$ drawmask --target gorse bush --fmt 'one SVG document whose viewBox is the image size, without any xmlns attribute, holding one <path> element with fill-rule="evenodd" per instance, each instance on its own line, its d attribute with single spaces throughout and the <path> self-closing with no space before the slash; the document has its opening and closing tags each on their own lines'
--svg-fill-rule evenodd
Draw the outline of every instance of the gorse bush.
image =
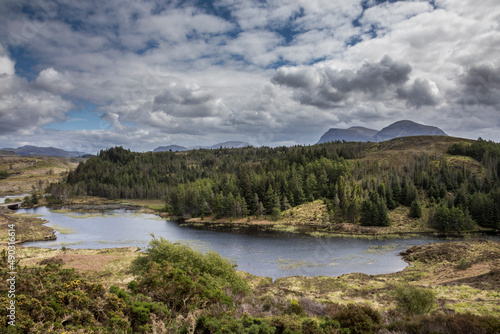
<svg viewBox="0 0 500 334">
<path fill-rule="evenodd" d="M 349 329 L 348 333 L 357 334 L 366 334 L 375 333 L 379 327 L 381 320 L 380 314 L 378 312 L 367 305 L 362 305 L 350 304 L 346 306 L 340 306 L 340 309 L 333 313 L 331 317 L 333 321 L 338 321 L 341 327 Z"/>
<path fill-rule="evenodd" d="M 409 314 L 413 314 L 420 315 L 427 313 L 431 310 L 435 303 L 436 296 L 432 290 L 426 288 L 414 286 L 409 284 L 404 284 L 396 287 L 394 291 L 394 297 L 397 303 L 398 308 L 405 312 Z"/>
<path fill-rule="evenodd" d="M 284 314 L 288 314 L 293 315 L 293 314 L 297 315 L 301 315 L 305 313 L 304 312 L 303 308 L 299 303 L 297 300 L 291 300 L 289 305 L 287 307 L 284 312 Z"/>
<path fill-rule="evenodd" d="M 140 280 L 137 285 L 137 292 L 152 298 L 156 302 L 161 302 L 174 312 L 184 314 L 197 309 L 205 308 L 212 305 L 223 306 L 221 305 L 231 306 L 232 300 L 217 287 L 212 283 L 214 282 L 201 273 L 186 272 L 178 268 L 174 268 L 165 262 L 161 265 L 153 261 L 149 266 L 147 271 L 143 273 Z"/>
<path fill-rule="evenodd" d="M 149 269 L 151 264 L 154 262 L 161 266 L 166 263 L 174 269 L 171 270 L 181 270 L 186 273 L 193 274 L 201 277 L 215 288 L 222 289 L 228 287 L 232 288 L 233 292 L 248 290 L 248 285 L 237 273 L 235 269 L 237 265 L 228 259 L 224 258 L 219 254 L 213 251 L 208 251 L 205 254 L 194 250 L 187 245 L 175 244 L 162 238 L 153 238 L 149 245 L 145 255 L 134 260 L 131 268 L 134 273 L 138 275 L 142 275 Z"/>
</svg>

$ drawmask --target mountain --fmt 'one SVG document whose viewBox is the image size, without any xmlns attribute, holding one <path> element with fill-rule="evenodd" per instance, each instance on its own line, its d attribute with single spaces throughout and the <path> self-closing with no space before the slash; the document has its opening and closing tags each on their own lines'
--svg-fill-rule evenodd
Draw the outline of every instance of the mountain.
<svg viewBox="0 0 500 334">
<path fill-rule="evenodd" d="M 437 127 L 432 126 L 428 126 L 407 120 L 400 120 L 386 127 L 379 131 L 362 127 L 353 127 L 346 129 L 331 128 L 324 134 L 323 134 L 317 144 L 333 141 L 351 141 L 366 142 L 370 141 L 375 142 L 379 142 L 401 137 L 431 135 L 438 135 L 447 136 L 447 134 Z"/>
<path fill-rule="evenodd" d="M 416 136 L 429 135 L 440 135 L 447 136 L 447 134 L 437 127 L 424 125 L 407 120 L 403 120 L 394 123 L 384 128 L 380 131 L 374 136 L 374 141 L 384 141 L 400 137 Z"/>
<path fill-rule="evenodd" d="M 216 144 L 209 147 L 201 147 L 199 148 L 217 149 L 222 147 L 223 148 L 240 148 L 244 147 L 251 146 L 249 143 L 240 141 L 227 141 L 225 142 Z"/>
<path fill-rule="evenodd" d="M 331 128 L 322 136 L 318 142 L 318 144 L 327 142 L 336 141 L 350 141 L 363 142 L 372 141 L 373 136 L 379 132 L 377 130 L 361 127 L 352 127 L 348 129 Z"/>
<path fill-rule="evenodd" d="M 15 153 L 20 156 L 35 155 L 51 156 L 58 157 L 80 157 L 86 154 L 85 152 L 69 151 L 64 150 L 52 147 L 40 147 L 27 145 L 22 147 L 18 147 L 17 149 L 4 149 Z"/>
<path fill-rule="evenodd" d="M 218 149 L 222 147 L 223 148 L 240 148 L 248 146 L 252 146 L 249 143 L 240 141 L 229 141 L 221 143 L 220 143 L 210 146 L 196 146 L 186 147 L 177 145 L 161 146 L 154 149 L 153 152 L 159 152 L 168 151 L 172 150 L 174 152 L 181 151 L 185 151 L 195 149 Z"/>
</svg>

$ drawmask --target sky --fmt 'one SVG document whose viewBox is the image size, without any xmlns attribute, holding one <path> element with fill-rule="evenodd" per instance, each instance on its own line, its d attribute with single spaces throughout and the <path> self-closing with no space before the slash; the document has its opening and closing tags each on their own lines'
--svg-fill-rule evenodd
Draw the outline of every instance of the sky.
<svg viewBox="0 0 500 334">
<path fill-rule="evenodd" d="M 16 147 L 26 145 L 49 146 L 94 153 L 103 148 L 121 146 L 137 151 L 148 151 L 156 147 L 174 144 L 186 146 L 209 145 L 231 140 L 244 141 L 256 146 L 313 144 L 330 128 L 366 127 L 380 129 L 396 121 L 405 119 L 439 127 L 451 136 L 500 140 L 500 7 L 497 0 L 382 1 L 378 0 L 209 0 L 203 1 L 75 0 L 1 0 L 0 8 L 0 147 Z"/>
</svg>

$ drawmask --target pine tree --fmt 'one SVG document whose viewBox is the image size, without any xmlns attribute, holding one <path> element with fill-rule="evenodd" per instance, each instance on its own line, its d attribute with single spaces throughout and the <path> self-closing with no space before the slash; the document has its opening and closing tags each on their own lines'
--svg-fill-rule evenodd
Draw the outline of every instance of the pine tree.
<svg viewBox="0 0 500 334">
<path fill-rule="evenodd" d="M 409 215 L 412 218 L 421 218 L 422 216 L 422 209 L 419 202 L 418 198 L 414 200 L 413 201 L 411 204 Z"/>
</svg>

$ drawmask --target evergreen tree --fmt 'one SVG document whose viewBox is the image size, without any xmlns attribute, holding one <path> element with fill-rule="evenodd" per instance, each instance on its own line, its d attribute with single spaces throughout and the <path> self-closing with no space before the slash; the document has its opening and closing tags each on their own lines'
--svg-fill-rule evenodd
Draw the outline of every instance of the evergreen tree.
<svg viewBox="0 0 500 334">
<path fill-rule="evenodd" d="M 388 216 L 387 207 L 384 199 L 379 196 L 378 193 L 372 193 L 369 197 L 364 200 L 361 206 L 361 211 L 360 224 L 366 226 L 390 226 L 390 220 Z"/>
<path fill-rule="evenodd" d="M 419 202 L 418 198 L 412 201 L 410 208 L 409 216 L 413 218 L 421 218 L 422 216 L 422 209 Z"/>
<path fill-rule="evenodd" d="M 290 209 L 291 207 L 286 196 L 285 195 L 282 199 L 281 205 L 281 209 L 282 211 L 286 211 Z"/>
</svg>

